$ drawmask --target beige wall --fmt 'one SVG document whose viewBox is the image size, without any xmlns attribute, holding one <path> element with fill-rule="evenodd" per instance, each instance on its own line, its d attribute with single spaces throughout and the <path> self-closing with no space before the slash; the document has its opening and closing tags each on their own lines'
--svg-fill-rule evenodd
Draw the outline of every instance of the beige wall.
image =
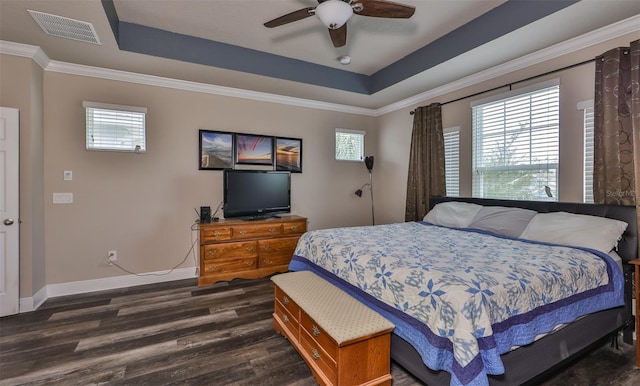
<svg viewBox="0 0 640 386">
<path fill-rule="evenodd" d="M 43 191 L 44 186 L 43 165 L 43 69 L 30 59 L 0 54 L 0 106 L 20 109 L 20 217 L 20 298 L 30 297 L 45 285 L 44 214 Z"/>
<path fill-rule="evenodd" d="M 418 103 L 409 108 L 390 113 L 378 118 L 378 132 L 380 176 L 385 182 L 377 192 L 380 198 L 376 213 L 381 222 L 388 223 L 404 221 L 404 215 L 406 196 L 406 183 L 409 157 L 407 150 L 410 145 L 413 116 L 408 113 L 416 107 L 436 102 L 442 103 L 548 72 L 560 68 L 591 59 L 614 47 L 628 46 L 630 42 L 638 38 L 637 33 L 588 47 L 580 51 L 486 81 L 467 88 Z M 560 201 L 581 202 L 583 198 L 583 115 L 576 107 L 579 102 L 593 99 L 595 63 L 584 65 L 526 82 L 514 85 L 514 89 L 556 78 L 560 78 L 560 159 L 558 197 Z M 508 87 L 489 93 L 442 106 L 443 127 L 460 126 L 460 196 L 471 196 L 472 156 L 471 110 L 470 104 L 473 100 L 508 91 Z"/>
<path fill-rule="evenodd" d="M 105 264 L 107 250 L 118 250 L 118 263 L 132 271 L 140 273 L 167 270 L 185 258 L 191 246 L 191 227 L 196 217 L 194 209 L 206 205 L 215 208 L 222 197 L 222 171 L 198 171 L 198 129 L 206 129 L 303 138 L 303 174 L 292 174 L 292 212 L 309 217 L 309 229 L 367 224 L 370 220 L 370 211 L 365 201 L 352 194 L 368 177 L 363 163 L 337 162 L 334 158 L 334 131 L 336 127 L 366 130 L 366 149 L 376 149 L 375 118 L 150 86 L 50 72 L 45 72 L 44 93 L 45 117 L 45 188 L 47 284 L 111 277 L 126 274 Z M 143 154 L 85 151 L 85 122 L 82 104 L 84 100 L 147 107 L 147 152 Z M 53 192 L 73 192 L 74 204 L 52 204 Z M 73 181 L 63 181 L 64 170 L 73 170 Z M 195 266 L 191 255 L 181 268 Z"/>
<path fill-rule="evenodd" d="M 0 105 L 20 108 L 21 216 L 21 298 L 32 296 L 46 285 L 120 276 L 124 273 L 105 263 L 107 250 L 118 250 L 118 262 L 132 271 L 143 273 L 170 269 L 186 257 L 192 243 L 191 226 L 196 217 L 193 209 L 203 205 L 215 207 L 222 198 L 222 171 L 198 171 L 198 128 L 303 138 L 303 174 L 292 174 L 292 204 L 294 213 L 309 217 L 309 229 L 370 224 L 369 197 L 357 198 L 352 192 L 369 179 L 362 163 L 338 162 L 334 160 L 334 131 L 336 127 L 366 130 L 366 154 L 375 155 L 374 182 L 376 189 L 376 223 L 403 222 L 408 152 L 412 122 L 411 109 L 436 101 L 443 102 L 592 58 L 610 48 L 627 44 L 635 37 L 627 36 L 454 92 L 377 118 L 256 101 L 44 71 L 30 59 L 0 55 Z M 576 102 L 592 99 L 594 64 L 588 64 L 531 82 L 559 76 L 561 84 L 561 156 L 559 198 L 564 201 L 580 201 L 582 197 L 582 115 L 576 108 Z M 147 154 L 85 151 L 83 100 L 147 107 Z M 443 106 L 444 127 L 461 126 L 461 195 L 471 195 L 471 121 L 468 99 Z M 51 203 L 54 191 L 74 193 L 74 203 L 67 205 Z M 73 170 L 73 181 L 63 181 L 64 170 Z M 193 256 L 189 256 L 181 268 L 194 266 Z"/>
</svg>

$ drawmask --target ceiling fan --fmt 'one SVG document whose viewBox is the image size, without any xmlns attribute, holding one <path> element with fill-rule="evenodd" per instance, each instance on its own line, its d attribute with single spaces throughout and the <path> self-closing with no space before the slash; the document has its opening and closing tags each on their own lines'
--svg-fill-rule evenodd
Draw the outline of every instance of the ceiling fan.
<svg viewBox="0 0 640 386">
<path fill-rule="evenodd" d="M 383 0 L 318 0 L 319 4 L 315 7 L 308 7 L 284 15 L 264 23 L 265 27 L 272 28 L 303 19 L 315 14 L 328 29 L 332 42 L 335 47 L 341 47 L 346 44 L 347 28 L 346 23 L 354 13 L 358 15 L 364 16 L 384 18 L 409 18 L 415 13 L 415 7 Z"/>
</svg>

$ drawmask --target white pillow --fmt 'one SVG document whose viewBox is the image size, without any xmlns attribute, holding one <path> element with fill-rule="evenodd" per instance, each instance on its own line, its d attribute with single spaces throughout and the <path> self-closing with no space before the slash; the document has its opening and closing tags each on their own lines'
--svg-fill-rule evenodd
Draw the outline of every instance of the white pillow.
<svg viewBox="0 0 640 386">
<path fill-rule="evenodd" d="M 590 248 L 607 253 L 612 250 L 620 239 L 628 224 L 622 221 L 602 217 L 574 214 L 565 212 L 537 213 L 530 222 L 520 237 L 524 239 Z"/>
<path fill-rule="evenodd" d="M 438 225 L 453 227 L 468 227 L 483 206 L 481 205 L 471 203 L 450 201 L 452 202 L 443 202 L 436 205 L 427 214 L 424 218 L 425 221 Z"/>
</svg>

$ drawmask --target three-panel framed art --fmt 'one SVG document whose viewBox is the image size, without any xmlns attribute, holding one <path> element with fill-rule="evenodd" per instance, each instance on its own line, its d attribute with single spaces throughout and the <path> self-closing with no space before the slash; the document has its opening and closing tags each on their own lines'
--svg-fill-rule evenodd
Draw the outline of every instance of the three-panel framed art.
<svg viewBox="0 0 640 386">
<path fill-rule="evenodd" d="M 234 169 L 236 165 L 249 165 L 272 166 L 273 170 L 297 173 L 302 173 L 302 139 L 241 133 L 206 130 L 199 130 L 199 170 L 215 170 Z"/>
</svg>

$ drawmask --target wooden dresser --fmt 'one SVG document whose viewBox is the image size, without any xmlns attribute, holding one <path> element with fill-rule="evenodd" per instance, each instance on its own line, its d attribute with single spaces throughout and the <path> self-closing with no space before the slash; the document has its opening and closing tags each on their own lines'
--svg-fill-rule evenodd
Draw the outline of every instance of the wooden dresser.
<svg viewBox="0 0 640 386">
<path fill-rule="evenodd" d="M 199 240 L 200 244 L 199 258 L 200 262 L 198 283 L 199 287 L 209 285 L 219 281 L 226 281 L 238 278 L 250 279 L 264 277 L 277 272 L 286 272 L 299 238 L 306 230 L 307 218 L 292 215 L 260 220 L 223 219 L 217 222 L 200 224 Z"/>
</svg>

